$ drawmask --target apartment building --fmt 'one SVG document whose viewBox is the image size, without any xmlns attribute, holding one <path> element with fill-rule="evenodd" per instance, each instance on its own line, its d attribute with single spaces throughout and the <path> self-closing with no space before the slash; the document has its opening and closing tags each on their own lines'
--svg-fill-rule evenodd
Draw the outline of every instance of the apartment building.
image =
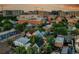
<svg viewBox="0 0 79 59">
<path fill-rule="evenodd" d="M 3 13 L 2 12 L 3 16 L 6 16 L 4 17 L 9 16 L 17 16 L 23 14 L 25 12 L 22 10 L 4 10 L 2 11 Z"/>
</svg>

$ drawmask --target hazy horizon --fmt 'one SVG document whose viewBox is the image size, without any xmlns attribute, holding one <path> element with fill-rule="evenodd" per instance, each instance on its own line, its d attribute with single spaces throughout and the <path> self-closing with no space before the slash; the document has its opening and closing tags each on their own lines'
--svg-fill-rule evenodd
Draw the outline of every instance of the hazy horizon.
<svg viewBox="0 0 79 59">
<path fill-rule="evenodd" d="M 28 11 L 37 10 L 35 9 L 48 11 L 57 10 L 79 10 L 79 5 L 77 4 L 65 4 L 67 5 L 63 4 L 2 4 L 0 5 L 0 9 L 1 11 L 3 7 L 3 10 L 23 10 L 27 12 Z"/>
</svg>

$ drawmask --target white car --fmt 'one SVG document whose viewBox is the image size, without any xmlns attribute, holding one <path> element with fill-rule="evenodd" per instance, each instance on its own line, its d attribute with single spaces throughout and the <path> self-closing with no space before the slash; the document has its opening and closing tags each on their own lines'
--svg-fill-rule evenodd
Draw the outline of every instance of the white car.
<svg viewBox="0 0 79 59">
<path fill-rule="evenodd" d="M 78 38 L 75 42 L 75 47 L 77 52 L 79 52 L 79 40 Z"/>
</svg>

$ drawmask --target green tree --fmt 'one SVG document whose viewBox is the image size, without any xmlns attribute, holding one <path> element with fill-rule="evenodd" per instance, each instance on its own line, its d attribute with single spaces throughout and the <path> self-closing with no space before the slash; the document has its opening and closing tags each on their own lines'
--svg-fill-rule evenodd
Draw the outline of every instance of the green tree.
<svg viewBox="0 0 79 59">
<path fill-rule="evenodd" d="M 49 44 L 50 42 L 50 44 L 54 42 L 54 37 L 52 36 L 47 36 L 49 37 L 46 37 Z"/>
<path fill-rule="evenodd" d="M 16 31 L 24 31 L 25 27 L 25 24 L 16 24 L 16 28 L 15 26 Z"/>
<path fill-rule="evenodd" d="M 17 16 L 6 16 L 8 17 L 3 17 L 3 18 L 8 20 L 9 19 L 14 20 L 12 21 L 16 21 L 17 20 Z"/>
<path fill-rule="evenodd" d="M 5 18 L 2 16 L 0 16 L 0 22 Z"/>
<path fill-rule="evenodd" d="M 52 53 L 52 47 L 49 43 L 47 47 L 47 51 L 48 55 L 50 53 Z"/>
<path fill-rule="evenodd" d="M 55 23 L 53 24 L 54 34 L 56 34 L 67 35 L 67 33 L 68 31 L 66 26 L 61 22 L 57 24 Z"/>
<path fill-rule="evenodd" d="M 77 23 L 75 24 L 76 28 L 78 28 L 79 30 L 79 23 Z"/>
<path fill-rule="evenodd" d="M 0 21 L 0 27 L 2 27 L 2 23 Z"/>
<path fill-rule="evenodd" d="M 19 54 L 26 54 L 27 52 L 25 48 L 26 47 L 20 46 L 18 48 L 17 46 L 14 50 L 14 53 Z"/>
<path fill-rule="evenodd" d="M 32 47 L 30 45 L 27 49 L 27 54 L 32 54 L 33 52 Z"/>
<path fill-rule="evenodd" d="M 38 54 L 39 52 L 38 53 L 38 49 L 35 45 L 33 48 L 32 46 L 33 54 Z"/>
<path fill-rule="evenodd" d="M 37 36 L 34 35 L 30 37 L 30 42 L 33 44 L 37 43 L 39 40 L 40 39 L 42 39 Z"/>
<path fill-rule="evenodd" d="M 42 48 L 41 46 L 42 51 L 41 49 L 40 53 L 47 54 L 52 53 L 52 46 L 48 43 L 46 43 Z"/>
<path fill-rule="evenodd" d="M 2 31 L 0 27 L 0 33 Z"/>
<path fill-rule="evenodd" d="M 13 24 L 8 20 L 4 20 L 4 23 L 3 21 L 2 25 L 5 31 L 6 30 L 11 30 L 9 29 L 13 28 Z"/>
<path fill-rule="evenodd" d="M 8 23 L 6 23 L 3 25 L 5 31 L 6 30 L 10 30 L 12 28 L 12 24 Z"/>
<path fill-rule="evenodd" d="M 63 35 L 67 35 L 67 31 L 68 32 L 67 28 L 63 27 L 58 27 L 54 29 L 54 33 L 57 34 Z"/>
</svg>

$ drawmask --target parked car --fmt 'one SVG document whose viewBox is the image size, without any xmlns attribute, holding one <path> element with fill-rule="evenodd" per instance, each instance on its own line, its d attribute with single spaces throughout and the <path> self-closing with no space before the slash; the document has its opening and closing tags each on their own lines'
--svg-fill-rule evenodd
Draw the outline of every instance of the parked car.
<svg viewBox="0 0 79 59">
<path fill-rule="evenodd" d="M 79 40 L 78 38 L 75 42 L 75 48 L 78 53 L 79 51 Z"/>
</svg>

